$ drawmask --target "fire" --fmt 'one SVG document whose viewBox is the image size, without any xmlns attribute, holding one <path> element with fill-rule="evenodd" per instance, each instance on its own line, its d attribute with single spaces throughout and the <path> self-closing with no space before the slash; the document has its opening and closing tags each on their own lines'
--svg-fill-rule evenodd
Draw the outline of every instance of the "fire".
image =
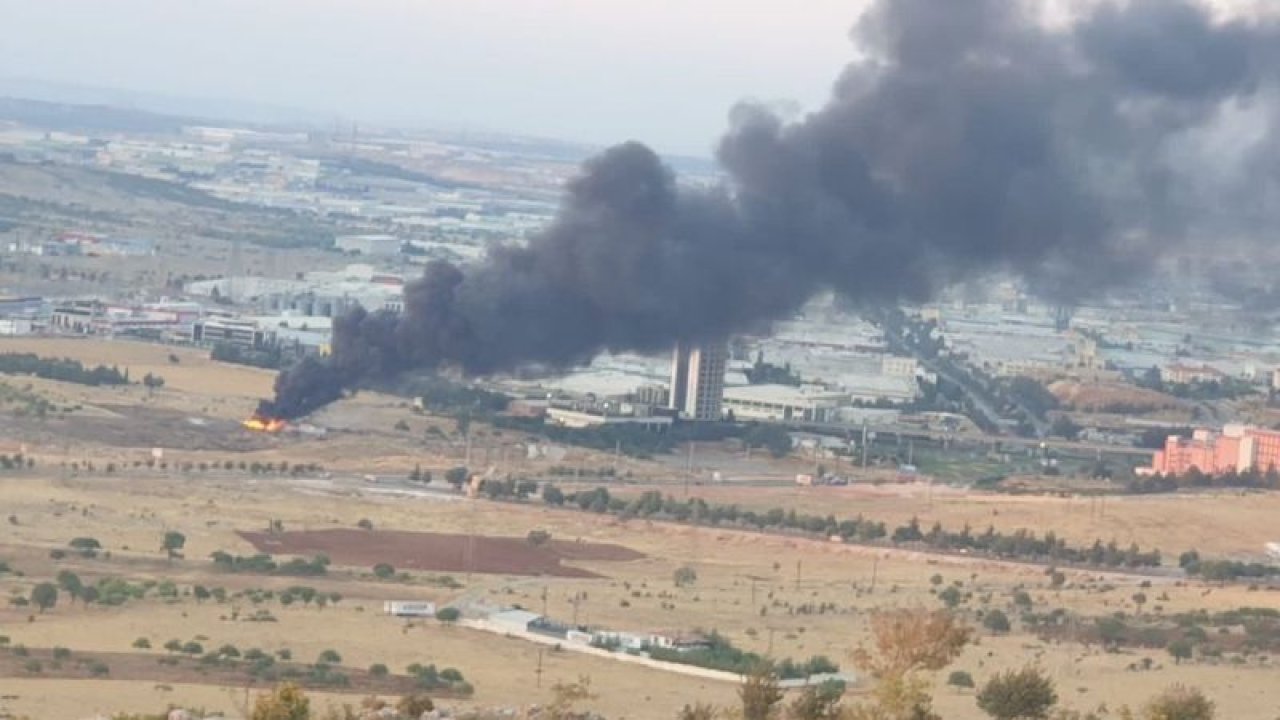
<svg viewBox="0 0 1280 720">
<path fill-rule="evenodd" d="M 259 432 L 276 433 L 286 428 L 287 422 L 282 419 L 254 415 L 242 422 L 242 425 L 247 429 Z"/>
</svg>

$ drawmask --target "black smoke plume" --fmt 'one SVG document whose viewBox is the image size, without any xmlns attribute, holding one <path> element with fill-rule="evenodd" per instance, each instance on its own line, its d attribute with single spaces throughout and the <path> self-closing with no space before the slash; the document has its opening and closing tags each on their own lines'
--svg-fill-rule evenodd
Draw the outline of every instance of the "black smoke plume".
<svg viewBox="0 0 1280 720">
<path fill-rule="evenodd" d="M 1275 229 L 1280 195 L 1280 33 L 1272 19 L 1222 20 L 1191 0 L 1104 2 L 1071 19 L 1041 17 L 1035 4 L 1013 0 L 880 0 L 857 23 L 852 35 L 862 57 L 842 71 L 825 108 L 791 122 L 757 104 L 738 105 L 716 154 L 726 177 L 715 189 L 685 188 L 655 154 L 639 142 L 620 144 L 589 160 L 569 185 L 554 222 L 525 245 L 500 247 L 467 271 L 435 262 L 407 290 L 403 315 L 357 312 L 336 323 L 333 358 L 305 362 L 278 378 L 276 399 L 263 412 L 288 417 L 309 413 L 357 383 L 414 368 L 456 367 L 480 375 L 532 364 L 567 368 L 604 351 L 662 351 L 677 341 L 715 340 L 787 315 L 825 288 L 861 304 L 925 299 L 947 284 L 998 271 L 1018 273 L 1042 296 L 1065 302 L 1129 279 L 1182 239 L 1240 243 Z"/>
</svg>

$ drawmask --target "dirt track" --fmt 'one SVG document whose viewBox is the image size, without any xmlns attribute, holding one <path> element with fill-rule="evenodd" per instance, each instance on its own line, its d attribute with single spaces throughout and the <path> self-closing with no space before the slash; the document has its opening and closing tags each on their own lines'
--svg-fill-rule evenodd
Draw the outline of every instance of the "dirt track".
<svg viewBox="0 0 1280 720">
<path fill-rule="evenodd" d="M 379 563 L 388 563 L 397 569 L 442 572 L 471 572 L 493 574 L 579 578 L 595 578 L 601 575 L 584 569 L 564 565 L 562 561 L 622 562 L 640 559 L 642 554 L 620 545 L 552 540 L 540 546 L 531 545 L 525 538 L 399 531 L 369 531 L 353 529 L 331 529 L 273 534 L 262 532 L 241 532 L 237 533 L 260 551 L 271 554 L 304 555 L 323 553 L 337 564 L 370 567 Z"/>
</svg>

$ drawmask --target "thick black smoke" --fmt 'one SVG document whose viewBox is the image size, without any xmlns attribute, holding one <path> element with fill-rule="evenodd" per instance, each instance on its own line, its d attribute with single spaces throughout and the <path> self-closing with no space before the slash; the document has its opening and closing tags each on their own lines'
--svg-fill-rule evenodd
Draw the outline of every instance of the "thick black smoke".
<svg viewBox="0 0 1280 720">
<path fill-rule="evenodd" d="M 718 339 L 789 314 L 820 290 L 833 289 L 857 304 L 925 299 L 947 284 L 998 271 L 1018 272 L 1041 295 L 1065 301 L 1130 279 L 1184 237 L 1239 242 L 1275 226 L 1280 183 L 1280 34 L 1274 21 L 1219 21 L 1191 0 L 1143 0 L 1099 5 L 1072 21 L 1047 24 L 1016 0 L 881 0 L 864 15 L 852 33 L 863 58 L 844 69 L 825 108 L 790 123 L 761 106 L 737 106 L 717 154 L 727 179 L 716 189 L 683 188 L 652 151 L 637 142 L 618 145 L 589 160 L 568 189 L 555 221 L 526 245 L 500 248 L 467 272 L 439 262 L 408 288 L 403 316 L 357 313 L 336 324 L 333 358 L 308 362 L 280 377 L 270 413 L 296 417 L 336 398 L 346 386 L 413 368 L 456 367 L 479 375 L 535 364 L 564 367 L 587 361 L 601 351 L 661 351 L 676 341 Z"/>
</svg>

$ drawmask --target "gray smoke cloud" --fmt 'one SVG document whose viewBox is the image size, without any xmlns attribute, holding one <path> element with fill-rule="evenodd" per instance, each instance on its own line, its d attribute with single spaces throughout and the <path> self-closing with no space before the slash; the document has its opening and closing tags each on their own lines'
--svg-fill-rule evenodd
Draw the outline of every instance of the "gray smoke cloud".
<svg viewBox="0 0 1280 720">
<path fill-rule="evenodd" d="M 280 377 L 269 415 L 299 416 L 339 396 L 344 387 L 410 369 L 452 366 L 481 375 L 533 364 L 564 367 L 588 361 L 601 351 L 661 351 L 678 341 L 721 339 L 792 313 L 817 292 L 832 289 L 857 305 L 928 299 L 942 287 L 993 272 L 1017 272 L 1040 295 L 1066 302 L 1132 279 L 1166 248 L 1188 237 L 1254 241 L 1276 224 L 1280 182 L 1280 31 L 1272 21 L 1216 21 L 1206 8 L 1189 0 L 1138 0 L 1100 5 L 1065 26 L 1049 28 L 1014 0 L 881 0 L 860 19 L 851 35 L 864 56 L 841 72 L 827 106 L 797 121 L 786 121 L 759 104 L 735 107 L 717 153 L 726 180 L 713 190 L 682 187 L 656 154 L 638 142 L 620 144 L 589 160 L 569 184 L 555 221 L 523 246 L 500 247 L 467 271 L 436 262 L 408 288 L 403 316 L 357 313 L 337 323 L 333 359 L 307 362 Z"/>
</svg>

